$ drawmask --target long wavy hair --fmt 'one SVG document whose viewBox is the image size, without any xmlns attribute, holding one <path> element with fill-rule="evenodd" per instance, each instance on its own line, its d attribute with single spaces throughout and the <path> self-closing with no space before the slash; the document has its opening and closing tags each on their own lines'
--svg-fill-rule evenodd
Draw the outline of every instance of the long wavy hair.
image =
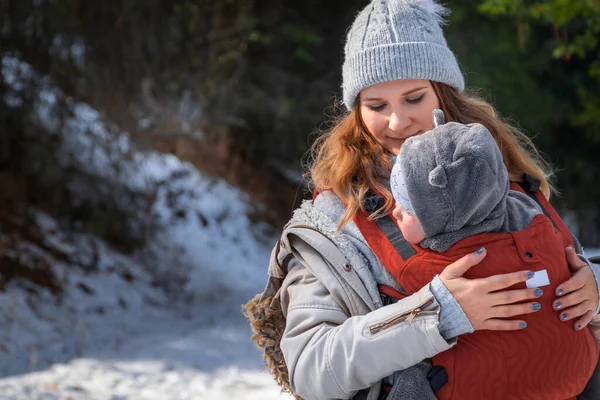
<svg viewBox="0 0 600 400">
<path fill-rule="evenodd" d="M 377 142 L 367 129 L 361 117 L 359 101 L 356 101 L 353 109 L 335 121 L 333 127 L 316 139 L 310 150 L 307 175 L 312 187 L 319 191 L 332 190 L 347 207 L 338 225 L 338 230 L 353 217 L 363 206 L 363 199 L 370 188 L 385 198 L 385 204 L 371 215 L 371 219 L 383 212 L 387 212 L 393 205 L 393 199 L 388 184 L 389 174 L 391 170 L 391 153 Z M 472 123 L 480 123 L 488 129 L 496 141 L 502 154 L 511 181 L 521 181 L 523 174 L 527 174 L 541 181 L 541 190 L 548 199 L 553 189 L 548 179 L 552 174 L 551 168 L 543 159 L 528 136 L 515 127 L 500 118 L 493 107 L 479 95 L 474 93 L 462 93 L 443 83 L 431 82 L 445 116 L 447 122 Z"/>
</svg>

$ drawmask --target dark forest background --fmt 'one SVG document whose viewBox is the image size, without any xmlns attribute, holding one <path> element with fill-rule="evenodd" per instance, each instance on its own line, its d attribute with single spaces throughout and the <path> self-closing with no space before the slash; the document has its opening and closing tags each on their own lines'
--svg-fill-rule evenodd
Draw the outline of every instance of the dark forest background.
<svg viewBox="0 0 600 400">
<path fill-rule="evenodd" d="M 253 216 L 279 228 L 303 194 L 300 185 L 301 158 L 318 131 L 327 128 L 329 120 L 338 112 L 345 31 L 358 11 L 368 3 L 364 0 L 291 1 L 285 0 L 130 0 L 93 2 L 77 0 L 0 0 L 0 57 L 3 62 L 0 89 L 0 230 L 15 229 L 15 216 L 26 216 L 29 205 L 40 208 L 83 230 L 94 232 L 126 250 L 142 245 L 151 225 L 126 225 L 127 212 L 116 198 L 128 197 L 138 205 L 151 204 L 151 196 L 115 186 L 109 194 L 94 188 L 103 184 L 100 178 L 56 162 L 56 150 L 60 145 L 60 135 L 45 135 L 41 125 L 34 123 L 35 101 L 42 88 L 52 83 L 62 91 L 56 118 L 64 122 L 71 112 L 69 101 L 87 102 L 118 130 L 128 132 L 138 146 L 170 153 L 194 164 L 201 172 L 223 178 L 247 192 L 257 201 L 267 205 Z M 599 247 L 600 235 L 600 0 L 453 0 L 445 3 L 452 9 L 446 36 L 464 71 L 468 87 L 480 89 L 502 114 L 526 131 L 556 169 L 555 182 L 561 193 L 552 199 L 585 245 Z M 36 76 L 24 74 L 18 90 L 22 100 L 14 100 L 15 88 L 6 70 L 8 64 L 17 58 L 33 67 Z M 72 190 L 74 180 L 85 181 L 92 196 L 75 201 Z"/>
</svg>

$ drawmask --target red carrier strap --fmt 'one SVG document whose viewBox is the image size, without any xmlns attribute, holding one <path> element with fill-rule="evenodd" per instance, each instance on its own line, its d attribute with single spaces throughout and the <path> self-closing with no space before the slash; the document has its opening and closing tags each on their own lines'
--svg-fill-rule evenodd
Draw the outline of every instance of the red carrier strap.
<svg viewBox="0 0 600 400">
<path fill-rule="evenodd" d="M 562 235 L 565 242 L 570 245 L 575 245 L 575 239 L 570 232 L 568 228 L 558 214 L 551 205 L 540 189 L 541 182 L 527 174 L 523 174 L 521 182 L 518 182 L 518 185 L 511 185 L 511 189 L 516 190 L 520 190 L 534 200 L 541 207 L 543 212 L 550 220 L 554 226 Z"/>
<path fill-rule="evenodd" d="M 372 191 L 369 191 L 365 197 L 364 206 L 364 210 L 359 210 L 355 215 L 353 219 L 369 246 L 373 251 L 380 262 L 394 277 L 397 277 L 400 269 L 409 258 L 417 254 L 417 250 L 404 238 L 400 230 L 392 219 L 389 214 L 380 216 L 374 220 L 368 219 L 371 213 L 384 206 L 385 199 Z M 389 289 L 395 292 L 394 294 L 382 292 L 392 297 L 398 297 L 398 293 L 403 297 L 408 294 L 404 291 L 399 293 L 390 287 L 385 286 L 381 286 Z"/>
<path fill-rule="evenodd" d="M 400 230 L 392 219 L 388 214 L 379 217 L 374 221 L 369 219 L 369 214 L 382 207 L 385 203 L 384 198 L 369 190 L 366 196 L 364 205 L 365 211 L 359 210 L 355 216 L 354 220 L 370 247 L 383 265 L 389 265 L 383 261 L 389 258 L 385 256 L 391 248 L 397 253 L 401 262 L 403 262 L 416 254 L 416 250 L 404 238 Z M 313 191 L 312 202 L 314 202 L 319 193 L 316 187 Z M 397 261 L 394 256 L 392 261 Z"/>
<path fill-rule="evenodd" d="M 400 299 L 406 297 L 407 295 L 406 293 L 402 293 L 389 286 L 385 285 L 378 285 L 378 289 L 381 294 L 388 296 L 395 299 Z"/>
</svg>

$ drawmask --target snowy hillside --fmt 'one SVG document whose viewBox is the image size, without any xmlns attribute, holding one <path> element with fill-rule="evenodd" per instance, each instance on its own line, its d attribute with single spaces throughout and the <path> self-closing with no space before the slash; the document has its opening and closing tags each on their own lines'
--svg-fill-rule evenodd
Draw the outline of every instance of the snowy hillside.
<svg viewBox="0 0 600 400">
<path fill-rule="evenodd" d="M 10 280 L 0 295 L 0 383 L 0 399 L 261 399 L 282 398 L 274 381 L 265 371 L 261 355 L 250 340 L 250 330 L 241 313 L 241 304 L 264 287 L 270 247 L 275 240 L 271 227 L 251 223 L 248 216 L 252 207 L 247 196 L 225 182 L 202 175 L 192 166 L 171 155 L 137 149 L 126 134 L 107 126 L 98 112 L 89 106 L 66 97 L 48 81 L 35 101 L 33 120 L 49 135 L 61 135 L 60 163 L 62 167 L 85 172 L 82 176 L 103 181 L 103 192 L 90 192 L 85 179 L 73 180 L 70 189 L 84 201 L 125 189 L 130 193 L 140 193 L 151 199 L 150 208 L 143 208 L 135 202 L 117 205 L 130 212 L 132 221 L 152 220 L 155 228 L 145 247 L 126 257 L 92 235 L 71 233 L 51 217 L 37 210 L 30 210 L 32 229 L 41 240 L 37 241 L 0 233 L 0 244 L 9 249 L 5 255 L 23 265 L 42 265 L 44 272 L 54 277 L 54 288 L 43 288 L 21 279 Z M 31 67 L 14 57 L 3 57 L 2 63 L 4 83 L 14 90 L 4 100 L 8 106 L 17 107 L 25 101 L 20 97 L 26 79 L 39 79 Z M 71 115 L 59 125 L 55 118 L 58 101 L 68 106 Z"/>
<path fill-rule="evenodd" d="M 53 264 L 65 291 L 57 298 L 47 290 L 31 286 L 25 291 L 23 282 L 11 283 L 0 295 L 1 350 L 6 355 L 0 359 L 0 373 L 7 377 L 0 380 L 0 399 L 190 399 L 279 398 L 279 392 L 273 380 L 264 370 L 260 355 L 249 339 L 249 329 L 240 312 L 240 304 L 263 287 L 269 248 L 257 240 L 247 216 L 247 200 L 238 190 L 224 183 L 206 178 L 191 171 L 189 184 L 198 196 L 187 204 L 191 217 L 171 225 L 167 237 L 172 241 L 161 246 L 180 249 L 182 261 L 193 265 L 184 294 L 175 303 L 159 288 L 153 286 L 151 274 L 136 260 L 119 254 L 91 236 L 64 234 L 50 217 L 39 213 L 35 215 L 49 247 L 64 255 L 63 260 L 53 260 Z M 148 170 L 164 170 L 168 160 L 173 169 L 190 169 L 170 157 L 154 154 Z M 27 254 L 43 253 L 32 246 Z M 199 223 L 198 212 L 205 216 Z M 27 374 L 31 369 L 44 371 Z"/>
<path fill-rule="evenodd" d="M 191 281 L 189 297 L 172 305 L 162 291 L 152 286 L 150 277 L 141 266 L 103 246 L 102 242 L 89 237 L 68 238 L 60 234 L 52 220 L 45 216 L 37 215 L 50 243 L 75 258 L 95 257 L 96 261 L 93 270 L 85 270 L 81 266 L 60 262 L 55 267 L 64 273 L 65 291 L 56 299 L 46 290 L 25 291 L 20 284 L 12 285 L 0 295 L 3 351 L 5 355 L 0 362 L 4 378 L 0 379 L 0 399 L 260 399 L 281 398 L 272 378 L 264 371 L 260 355 L 249 340 L 249 329 L 239 312 L 239 303 L 261 288 L 262 282 L 227 280 L 228 276 L 265 268 L 267 259 L 266 247 L 254 242 L 255 258 L 243 264 L 237 264 L 239 259 L 249 259 L 242 245 L 239 249 L 226 235 L 198 230 L 189 242 L 192 248 L 199 248 L 193 243 L 207 241 L 209 237 L 218 239 L 209 256 L 229 260 L 228 269 L 207 271 L 204 280 L 196 276 L 204 288 L 209 280 L 220 281 L 221 295 L 214 291 L 214 297 L 194 296 L 195 280 Z M 226 193 L 232 206 L 243 206 L 233 187 L 215 186 L 221 188 L 219 192 L 208 193 L 215 201 Z M 235 221 L 228 221 L 238 227 L 238 235 L 249 241 L 252 237 Z M 197 265 L 200 272 L 204 260 L 204 256 Z M 42 370 L 41 372 L 25 373 L 30 370 Z"/>
</svg>

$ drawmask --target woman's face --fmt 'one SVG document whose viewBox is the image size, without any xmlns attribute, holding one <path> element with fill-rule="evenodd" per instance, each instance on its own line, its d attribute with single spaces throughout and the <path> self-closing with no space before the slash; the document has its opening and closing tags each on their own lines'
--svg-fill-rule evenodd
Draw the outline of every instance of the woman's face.
<svg viewBox="0 0 600 400">
<path fill-rule="evenodd" d="M 405 79 L 379 83 L 362 90 L 360 94 L 360 111 L 362 119 L 367 129 L 379 143 L 395 155 L 399 153 L 400 148 L 406 139 L 412 136 L 429 131 L 434 127 L 432 113 L 435 108 L 439 108 L 439 101 L 429 80 Z"/>
</svg>

